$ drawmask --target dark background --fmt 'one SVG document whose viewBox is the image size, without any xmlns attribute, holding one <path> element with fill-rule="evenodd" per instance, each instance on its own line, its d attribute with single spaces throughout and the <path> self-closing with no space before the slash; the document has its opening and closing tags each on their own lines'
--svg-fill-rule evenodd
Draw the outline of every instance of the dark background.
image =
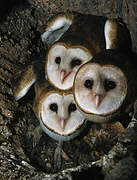
<svg viewBox="0 0 137 180">
<path fill-rule="evenodd" d="M 22 143 L 24 141 L 23 136 L 23 132 L 25 135 L 25 128 L 28 127 L 27 120 L 32 118 L 29 112 L 32 111 L 32 104 L 33 94 L 29 94 L 24 101 L 20 103 L 16 102 L 12 94 L 12 79 L 15 74 L 25 68 L 29 64 L 34 61 L 45 58 L 45 53 L 46 47 L 40 42 L 40 35 L 45 31 L 46 24 L 50 17 L 60 12 L 73 11 L 84 13 L 88 13 L 96 15 L 101 15 L 109 17 L 118 17 L 123 19 L 129 29 L 132 38 L 133 50 L 137 52 L 137 0 L 10 0 L 4 1 L 0 1 L 0 179 L 41 179 L 45 177 L 50 178 L 51 176 L 46 176 L 45 172 L 36 170 L 33 164 L 29 164 L 29 162 L 24 151 Z M 111 159 L 107 168 L 103 167 L 102 169 L 97 167 L 89 168 L 88 166 L 84 168 L 79 168 L 82 170 L 76 170 L 70 175 L 75 179 L 83 178 L 97 180 L 101 179 L 110 180 L 116 179 L 127 180 L 131 179 L 136 180 L 136 174 L 135 172 L 137 167 L 136 162 L 136 155 L 137 147 L 136 149 L 137 139 L 136 134 L 137 130 L 137 126 L 126 129 L 125 131 L 118 140 L 120 146 L 116 146 L 119 150 L 114 150 L 116 157 Z M 65 175 L 56 174 L 52 176 L 52 178 L 61 179 L 69 179 L 70 170 L 68 170 Z M 26 105 L 27 99 L 27 98 L 31 97 L 28 103 Z"/>
</svg>

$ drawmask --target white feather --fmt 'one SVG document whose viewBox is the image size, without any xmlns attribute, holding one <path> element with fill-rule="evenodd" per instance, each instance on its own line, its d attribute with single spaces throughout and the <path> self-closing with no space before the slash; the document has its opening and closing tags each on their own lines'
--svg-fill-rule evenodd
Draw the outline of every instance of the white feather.
<svg viewBox="0 0 137 180">
<path fill-rule="evenodd" d="M 70 135 L 66 136 L 60 135 L 56 133 L 55 133 L 47 128 L 42 122 L 43 121 L 40 121 L 40 125 L 44 132 L 52 138 L 57 141 L 68 141 L 74 138 L 79 135 L 80 132 L 85 128 L 87 121 L 85 120 L 82 126 L 74 133 Z"/>
<path fill-rule="evenodd" d="M 110 39 L 109 38 L 110 33 L 112 30 L 112 26 L 110 20 L 107 20 L 105 24 L 104 32 L 105 34 L 106 45 L 106 49 L 111 49 L 112 43 Z"/>
<path fill-rule="evenodd" d="M 53 139 L 58 140 L 58 138 L 62 139 L 64 141 L 71 139 L 77 135 L 78 135 L 79 130 L 77 133 L 77 130 L 81 129 L 81 128 L 85 123 L 84 119 L 85 120 L 84 116 L 77 110 L 73 112 L 72 111 L 69 115 L 68 108 L 71 103 L 74 103 L 73 95 L 72 94 L 64 96 L 60 95 L 56 93 L 53 93 L 46 97 L 46 98 L 42 103 L 42 109 L 39 116 L 40 122 L 42 128 L 45 132 L 46 133 L 53 138 Z M 61 117 L 60 116 L 62 113 L 62 108 L 65 113 L 66 113 L 65 118 L 63 114 L 63 118 L 68 121 L 65 124 L 65 128 L 62 130 L 57 120 L 57 116 Z M 50 110 L 48 106 L 52 103 L 56 103 L 58 105 L 58 109 L 57 113 Z M 63 108 L 62 106 L 63 104 Z M 67 137 L 68 136 L 70 137 Z"/>
<path fill-rule="evenodd" d="M 30 88 L 36 80 L 37 79 L 32 79 L 32 81 L 25 86 L 24 86 L 23 90 L 22 88 L 20 92 L 19 90 L 19 92 L 15 98 L 17 99 L 15 100 L 17 100 L 21 99 L 25 94 L 26 96 L 26 94 L 29 90 Z"/>
<path fill-rule="evenodd" d="M 46 33 L 45 31 L 41 36 L 42 41 L 48 44 L 49 45 L 53 44 L 55 41 L 59 40 L 62 35 L 67 31 L 72 23 L 73 22 L 69 19 L 65 17 L 60 17 L 58 18 L 57 18 L 51 26 L 46 29 Z"/>
<path fill-rule="evenodd" d="M 73 84 L 74 77 L 76 72 L 79 68 L 80 66 L 90 60 L 91 56 L 89 52 L 85 51 L 84 50 L 84 49 L 76 47 L 77 48 L 73 47 L 67 48 L 62 45 L 60 45 L 57 43 L 53 45 L 53 46 L 50 50 L 48 55 L 47 68 L 47 72 L 48 78 L 53 85 L 60 89 L 64 90 L 72 88 Z M 62 84 L 60 76 L 60 71 L 61 69 L 65 69 L 68 72 L 72 72 Z M 74 59 L 78 59 L 82 60 L 82 64 L 81 65 L 77 66 L 75 66 L 72 70 L 71 65 L 71 61 Z M 60 65 L 59 65 L 55 63 L 55 59 L 56 57 L 60 57 L 61 58 L 61 62 Z"/>
<path fill-rule="evenodd" d="M 106 115 L 111 113 L 119 108 L 123 102 L 126 96 L 127 88 L 127 84 L 125 76 L 121 70 L 112 66 L 101 66 L 91 63 L 84 66 L 83 66 L 77 74 L 74 84 L 75 84 L 74 92 L 75 96 L 75 99 L 78 105 L 83 111 L 94 114 L 99 115 L 105 114 Z M 101 87 L 100 91 L 104 91 L 103 95 L 105 95 L 103 100 L 97 108 L 92 100 L 91 93 L 95 92 L 95 86 L 96 88 L 98 84 L 101 84 L 100 89 Z M 103 83 L 105 79 L 110 79 L 116 82 L 116 87 L 113 89 L 107 92 L 105 92 Z M 84 86 L 85 80 L 86 80 L 91 78 L 94 82 L 92 89 L 89 89 Z"/>
</svg>

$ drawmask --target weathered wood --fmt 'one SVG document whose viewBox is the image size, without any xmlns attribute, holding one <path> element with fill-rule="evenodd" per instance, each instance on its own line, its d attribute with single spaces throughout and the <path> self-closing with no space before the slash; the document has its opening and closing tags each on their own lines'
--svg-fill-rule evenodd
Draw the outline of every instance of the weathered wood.
<svg viewBox="0 0 137 180">
<path fill-rule="evenodd" d="M 44 31 L 46 24 L 50 17 L 60 12 L 73 11 L 77 11 L 83 13 L 88 13 L 96 15 L 103 15 L 109 17 L 120 17 L 127 25 L 130 31 L 133 45 L 133 49 L 137 52 L 137 1 L 135 0 L 81 0 L 23 0 L 9 0 L 7 3 L 0 2 L 0 86 L 0 179 L 50 179 L 54 178 L 63 179 L 80 179 L 80 177 L 87 177 L 88 173 L 93 180 L 103 179 L 104 175 L 106 180 L 118 179 L 123 172 L 129 172 L 123 177 L 128 180 L 136 178 L 137 176 L 132 177 L 131 173 L 134 174 L 136 166 L 135 155 L 135 147 L 137 141 L 136 137 L 136 122 L 133 127 L 128 127 L 125 131 L 121 128 L 107 126 L 99 127 L 90 127 L 88 132 L 81 138 L 77 139 L 72 142 L 73 146 L 71 147 L 71 143 L 64 147 L 69 150 L 70 154 L 76 162 L 65 164 L 63 168 L 61 168 L 66 170 L 50 174 L 52 167 L 51 161 L 52 153 L 56 143 L 45 135 L 44 134 L 39 146 L 33 149 L 32 144 L 33 131 L 37 124 L 39 124 L 32 111 L 32 102 L 34 94 L 30 92 L 20 103 L 16 102 L 12 94 L 11 80 L 15 73 L 19 72 L 29 64 L 36 61 L 45 59 L 45 55 L 46 47 L 41 43 L 40 36 Z M 106 165 L 100 164 L 101 168 L 97 169 L 98 163 L 91 163 L 91 160 L 96 160 L 103 156 L 106 158 Z M 82 149 L 82 153 L 75 149 Z M 118 152 L 117 147 L 122 147 Z M 41 161 L 41 156 L 46 161 Z M 43 169 L 46 165 L 47 170 Z M 89 152 L 85 153 L 88 148 Z M 44 141 L 47 140 L 47 145 Z"/>
</svg>

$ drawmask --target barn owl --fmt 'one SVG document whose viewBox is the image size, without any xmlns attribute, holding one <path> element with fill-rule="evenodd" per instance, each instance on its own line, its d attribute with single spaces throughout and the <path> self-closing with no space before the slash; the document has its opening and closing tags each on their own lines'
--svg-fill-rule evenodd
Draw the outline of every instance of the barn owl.
<svg viewBox="0 0 137 180">
<path fill-rule="evenodd" d="M 46 65 L 45 69 L 47 78 L 53 86 L 54 85 L 57 89 L 67 90 L 72 88 L 74 77 L 76 72 L 82 64 L 87 62 L 97 53 L 105 49 L 114 49 L 127 50 L 131 49 L 131 40 L 129 32 L 124 23 L 123 23 L 117 19 L 109 19 L 105 17 L 101 16 L 88 15 L 77 13 L 66 13 L 64 14 L 60 14 L 51 19 L 48 23 L 46 30 L 41 36 L 42 41 L 48 45 L 49 47 L 47 54 Z"/>
<path fill-rule="evenodd" d="M 61 164 L 61 156 L 66 158 L 64 159 L 69 160 L 69 159 L 66 153 L 62 150 L 62 145 L 64 141 L 68 141 L 74 138 L 79 135 L 79 133 L 83 130 L 86 125 L 85 117 L 79 112 L 77 108 L 71 91 L 66 92 L 68 91 L 51 90 L 47 91 L 48 90 L 44 90 L 45 93 L 42 92 L 35 100 L 34 102 L 33 109 L 40 122 L 40 125 L 44 132 L 50 136 L 52 138 L 57 141 L 58 141 L 58 145 L 55 151 L 54 158 L 55 163 L 55 167 L 60 168 Z M 38 92 L 39 86 L 36 88 L 36 92 Z"/>
<path fill-rule="evenodd" d="M 72 92 L 73 91 L 62 91 L 57 89 L 53 87 L 43 78 L 43 79 L 37 76 L 37 73 L 34 66 L 29 66 L 23 74 L 22 72 L 19 82 L 14 86 L 13 90 L 16 100 L 18 100 L 25 96 L 28 91 L 33 84 L 35 84 L 35 97 L 33 105 L 33 110 L 36 116 L 39 120 L 41 128 L 42 129 L 36 128 L 36 131 L 40 129 L 40 133 L 36 133 L 36 136 L 39 135 L 39 137 L 35 137 L 35 130 L 34 131 L 34 135 L 35 139 L 33 139 L 37 141 L 40 139 L 41 133 L 41 129 L 47 134 L 48 135 L 55 140 L 59 142 L 58 146 L 55 151 L 55 155 L 54 157 L 55 163 L 55 167 L 58 167 L 57 168 L 61 166 L 61 156 L 65 157 L 67 160 L 69 159 L 65 152 L 61 149 L 62 144 L 64 141 L 68 141 L 74 138 L 79 135 L 79 133 L 83 130 L 86 125 L 86 121 L 85 118 L 77 109 Z M 39 70 L 41 70 L 40 66 L 43 64 L 39 64 Z M 38 143 L 39 142 L 34 142 L 34 144 Z"/>
<path fill-rule="evenodd" d="M 93 57 L 92 61 L 89 62 L 80 67 L 76 74 L 74 81 L 74 89 L 73 93 L 74 95 L 75 101 L 80 111 L 86 116 L 88 120 L 101 123 L 113 120 L 122 115 L 130 110 L 133 104 L 137 97 L 137 83 L 136 79 L 137 75 L 135 59 L 132 55 L 126 55 L 115 50 L 106 50 L 98 54 Z"/>
</svg>

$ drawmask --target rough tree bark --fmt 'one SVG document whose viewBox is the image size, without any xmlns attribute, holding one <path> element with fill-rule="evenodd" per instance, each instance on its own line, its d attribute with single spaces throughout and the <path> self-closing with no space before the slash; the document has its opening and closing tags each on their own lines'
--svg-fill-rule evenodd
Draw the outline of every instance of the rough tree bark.
<svg viewBox="0 0 137 180">
<path fill-rule="evenodd" d="M 137 175 L 137 158 L 136 154 L 137 150 L 137 138 L 136 134 L 137 130 L 137 124 L 135 121 L 130 123 L 128 127 L 125 130 L 120 124 L 112 125 L 104 125 L 100 127 L 89 125 L 88 131 L 81 137 L 65 145 L 65 149 L 67 150 L 74 161 L 65 163 L 60 171 L 56 172 L 52 169 L 52 155 L 56 145 L 55 142 L 45 135 L 44 134 L 39 144 L 34 150 L 31 142 L 33 134 L 32 133 L 38 122 L 32 111 L 32 103 L 34 94 L 30 92 L 21 102 L 16 102 L 12 94 L 12 88 L 11 83 L 12 77 L 23 69 L 29 64 L 36 61 L 45 59 L 45 54 L 46 48 L 42 43 L 39 36 L 44 32 L 45 26 L 50 17 L 60 12 L 73 11 L 77 11 L 83 13 L 88 13 L 96 15 L 103 15 L 109 17 L 121 17 L 128 27 L 131 34 L 133 46 L 133 50 L 137 52 L 137 0 L 104 0 L 100 1 L 96 0 L 34 0 L 11 0 L 4 3 L 0 2 L 1 17 L 0 18 L 0 179 L 73 179 L 80 179 L 80 177 L 96 180 L 102 179 L 109 180 L 113 180 L 120 179 L 125 180 L 136 179 Z M 74 153 L 75 149 L 82 149 L 83 149 L 82 153 L 78 150 Z M 134 116 L 136 119 L 136 114 Z"/>
</svg>

